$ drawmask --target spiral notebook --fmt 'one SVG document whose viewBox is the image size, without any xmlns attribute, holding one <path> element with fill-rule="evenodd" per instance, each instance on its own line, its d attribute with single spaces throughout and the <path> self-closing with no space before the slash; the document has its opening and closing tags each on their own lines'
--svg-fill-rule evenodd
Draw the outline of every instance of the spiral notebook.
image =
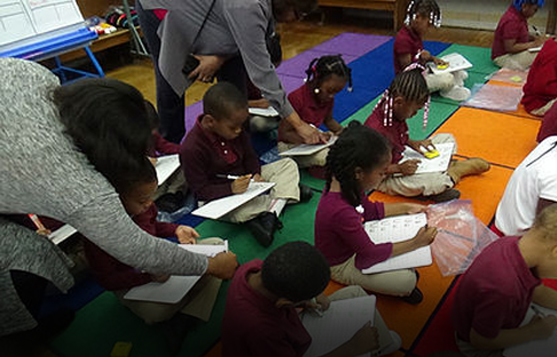
<svg viewBox="0 0 557 357">
<path fill-rule="evenodd" d="M 402 242 L 414 238 L 420 228 L 427 224 L 427 217 L 425 213 L 418 213 L 420 214 L 406 215 L 386 218 L 378 221 L 370 221 L 365 223 L 364 227 L 372 242 L 376 244 L 392 242 L 393 243 Z M 418 267 L 431 265 L 433 261 L 430 246 L 426 246 L 410 252 L 390 258 L 383 262 L 376 264 L 370 267 L 361 271 L 365 274 L 370 274 L 402 269 L 414 268 Z"/>
</svg>

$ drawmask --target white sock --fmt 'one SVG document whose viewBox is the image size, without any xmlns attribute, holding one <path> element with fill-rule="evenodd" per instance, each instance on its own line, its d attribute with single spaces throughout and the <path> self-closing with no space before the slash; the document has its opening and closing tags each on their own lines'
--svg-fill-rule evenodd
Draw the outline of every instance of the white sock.
<svg viewBox="0 0 557 357">
<path fill-rule="evenodd" d="M 287 202 L 287 200 L 282 198 L 277 198 L 272 201 L 269 207 L 268 211 L 272 213 L 275 212 L 277 217 L 280 216 L 280 215 L 284 208 Z"/>
</svg>

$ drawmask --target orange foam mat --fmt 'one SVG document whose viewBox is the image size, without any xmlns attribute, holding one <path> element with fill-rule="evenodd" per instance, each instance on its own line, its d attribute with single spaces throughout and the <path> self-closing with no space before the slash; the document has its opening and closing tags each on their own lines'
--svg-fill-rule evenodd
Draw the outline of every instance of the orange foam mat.
<svg viewBox="0 0 557 357">
<path fill-rule="evenodd" d="M 458 154 L 470 157 L 481 157 L 492 163 L 503 165 L 516 168 L 519 164 L 536 145 L 535 139 L 541 123 L 537 120 L 527 119 L 507 114 L 471 108 L 460 108 L 448 121 L 439 128 L 437 132 L 446 133 L 451 133 L 455 136 L 458 147 Z"/>
</svg>

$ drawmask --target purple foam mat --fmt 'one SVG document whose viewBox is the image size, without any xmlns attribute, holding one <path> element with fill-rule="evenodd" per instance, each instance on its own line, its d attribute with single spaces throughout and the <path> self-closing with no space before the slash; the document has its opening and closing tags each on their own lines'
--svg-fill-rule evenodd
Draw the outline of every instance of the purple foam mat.
<svg viewBox="0 0 557 357">
<path fill-rule="evenodd" d="M 279 74 L 279 78 L 284 89 L 287 93 L 289 93 L 293 91 L 299 87 L 304 84 L 304 78 L 298 77 L 288 76 L 290 75 Z"/>
<path fill-rule="evenodd" d="M 314 51 L 338 54 L 355 56 L 358 57 L 363 55 L 389 41 L 393 37 L 387 36 L 382 36 L 365 34 L 351 33 L 343 33 L 311 49 Z"/>
<path fill-rule="evenodd" d="M 186 107 L 185 114 L 185 122 L 186 132 L 188 132 L 192 129 L 195 124 L 197 117 L 203 113 L 203 106 L 202 101 L 199 101 Z"/>
<path fill-rule="evenodd" d="M 339 53 L 334 51 L 331 52 L 317 51 L 315 49 L 311 49 L 301 53 L 294 57 L 284 61 L 277 69 L 276 71 L 279 75 L 281 74 L 285 74 L 290 76 L 304 78 L 306 75 L 305 71 L 308 67 L 310 62 L 314 59 L 328 54 L 335 55 Z M 357 56 L 351 55 L 343 55 L 343 58 L 346 63 L 349 63 L 357 58 Z"/>
</svg>

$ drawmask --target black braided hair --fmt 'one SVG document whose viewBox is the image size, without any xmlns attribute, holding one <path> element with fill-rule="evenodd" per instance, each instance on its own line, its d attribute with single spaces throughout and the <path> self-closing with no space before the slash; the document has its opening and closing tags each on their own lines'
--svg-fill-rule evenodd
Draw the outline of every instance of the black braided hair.
<svg viewBox="0 0 557 357">
<path fill-rule="evenodd" d="M 352 84 L 351 69 L 346 64 L 340 54 L 338 55 L 333 55 L 323 56 L 319 58 L 314 58 L 310 63 L 305 73 L 307 74 L 306 82 L 314 82 L 316 87 L 323 83 L 329 77 L 334 74 L 342 78 L 346 78 L 348 85 L 348 91 L 352 91 Z"/>
<path fill-rule="evenodd" d="M 337 141 L 331 146 L 327 156 L 326 171 L 326 191 L 329 192 L 333 176 L 339 181 L 343 198 L 347 200 L 354 207 L 360 205 L 362 190 L 356 178 L 355 172 L 358 167 L 365 172 L 372 170 L 386 159 L 391 147 L 387 139 L 376 131 L 368 127 L 362 125 L 358 122 L 354 121 L 343 131 Z"/>
<path fill-rule="evenodd" d="M 438 28 L 441 26 L 442 17 L 440 8 L 435 0 L 412 0 L 409 4 L 406 13 L 405 24 L 410 25 L 411 21 L 415 19 L 417 15 L 420 15 L 429 18 L 429 23 Z"/>
</svg>

